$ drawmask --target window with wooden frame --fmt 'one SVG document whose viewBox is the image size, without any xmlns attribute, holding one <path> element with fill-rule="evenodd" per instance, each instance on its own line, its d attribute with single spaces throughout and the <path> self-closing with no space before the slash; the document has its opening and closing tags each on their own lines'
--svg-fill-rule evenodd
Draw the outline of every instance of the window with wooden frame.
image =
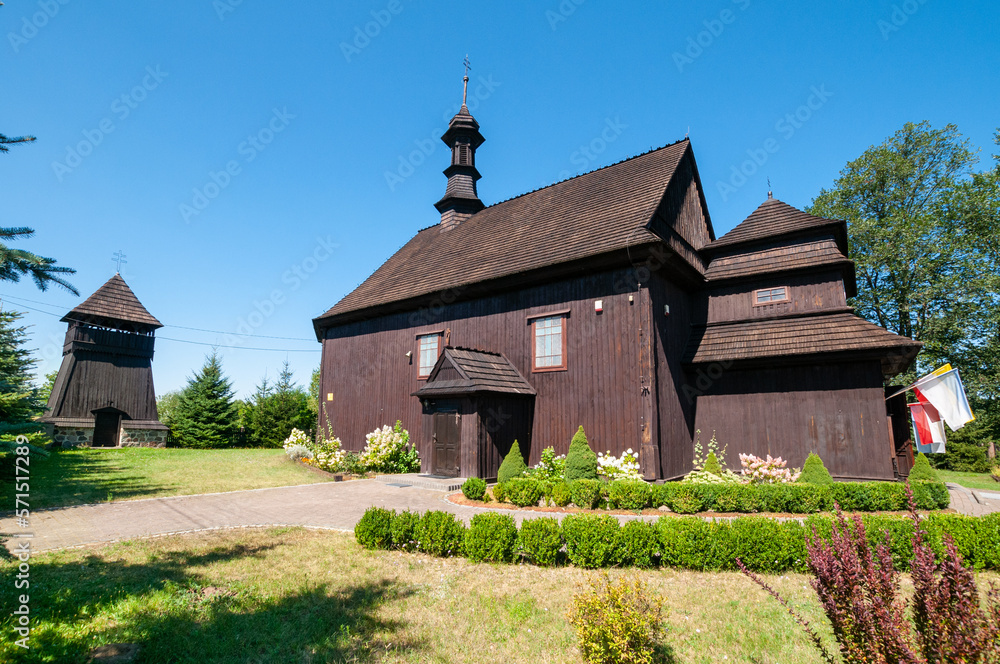
<svg viewBox="0 0 1000 664">
<path fill-rule="evenodd" d="M 532 322 L 533 350 L 533 372 L 558 371 L 563 371 L 567 369 L 566 321 L 568 317 L 564 314 L 554 315 L 534 318 Z"/>
<path fill-rule="evenodd" d="M 774 287 L 776 288 L 759 289 L 754 292 L 754 305 L 764 305 L 789 301 L 789 291 L 788 287 Z"/>
<path fill-rule="evenodd" d="M 418 378 L 427 378 L 430 374 L 441 352 L 441 341 L 442 333 L 436 332 L 417 336 L 418 354 Z"/>
</svg>

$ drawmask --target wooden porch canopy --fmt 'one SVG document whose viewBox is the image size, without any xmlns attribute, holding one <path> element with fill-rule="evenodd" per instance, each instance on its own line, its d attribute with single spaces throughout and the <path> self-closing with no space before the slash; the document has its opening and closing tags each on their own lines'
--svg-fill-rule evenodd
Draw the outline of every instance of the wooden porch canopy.
<svg viewBox="0 0 1000 664">
<path fill-rule="evenodd" d="M 537 392 L 503 354 L 488 351 L 446 346 L 429 376 L 424 386 L 411 394 L 422 399 L 470 395 L 478 393 L 498 393 L 516 395 L 534 396 Z"/>
</svg>

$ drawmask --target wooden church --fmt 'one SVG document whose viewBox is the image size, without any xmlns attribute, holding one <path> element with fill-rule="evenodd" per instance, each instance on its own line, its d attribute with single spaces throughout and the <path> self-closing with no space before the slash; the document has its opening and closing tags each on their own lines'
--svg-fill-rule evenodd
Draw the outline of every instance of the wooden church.
<svg viewBox="0 0 1000 664">
<path fill-rule="evenodd" d="M 154 352 L 154 331 L 163 325 L 145 309 L 119 273 L 115 275 L 92 295 L 61 319 L 68 324 L 61 366 L 50 396 L 44 421 L 57 445 L 105 447 L 138 446 L 165 447 L 168 428 L 158 420 L 151 365 Z"/>
<path fill-rule="evenodd" d="M 312 322 L 322 347 L 321 419 L 351 450 L 363 448 L 366 432 L 401 419 L 420 452 L 424 473 L 492 478 L 516 438 L 531 465 L 547 445 L 564 454 L 577 427 L 583 425 L 595 451 L 638 450 L 642 473 L 649 480 L 676 479 L 690 472 L 695 438 L 705 442 L 714 434 L 738 469 L 738 453 L 781 456 L 797 467 L 816 451 L 835 477 L 889 480 L 908 473 L 910 462 L 905 403 L 885 400 L 885 385 L 910 365 L 921 345 L 857 317 L 847 303 L 856 290 L 854 266 L 848 255 L 846 222 L 816 217 L 770 197 L 723 238 L 715 235 L 691 144 L 687 139 L 486 207 L 478 198 L 476 152 L 485 140 L 465 103 L 442 138 L 451 151 L 445 196 L 436 203 L 441 222 L 420 231 L 352 292 Z"/>
</svg>

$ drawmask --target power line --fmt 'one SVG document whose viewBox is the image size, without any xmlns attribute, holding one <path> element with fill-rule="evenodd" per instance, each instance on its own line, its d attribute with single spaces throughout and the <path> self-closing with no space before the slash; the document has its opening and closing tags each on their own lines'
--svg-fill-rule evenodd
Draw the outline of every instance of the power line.
<svg viewBox="0 0 1000 664">
<path fill-rule="evenodd" d="M 243 337 L 283 340 L 304 341 L 312 342 L 316 340 L 310 338 L 288 337 L 251 334 L 238 334 L 238 336 Z M 233 335 L 233 333 L 219 330 L 215 330 L 177 325 L 167 324 L 164 327 L 218 334 Z M 0 294 L 1 297 L 17 302 L 28 302 L 54 308 L 58 307 L 49 303 L 32 300 L 25 298 L 11 296 L 4 294 Z M 58 316 L 60 314 L 34 309 L 31 310 Z M 31 309 L 32 308 L 22 304 L 21 306 Z"/>
<path fill-rule="evenodd" d="M 305 349 L 289 349 L 267 348 L 247 347 L 232 345 L 228 345 L 171 338 L 159 336 L 155 338 L 169 341 L 220 348 L 225 348 L 254 351 L 279 352 L 320 352 L 321 348 Z M 22 304 L 18 304 L 18 306 L 37 312 L 53 316 L 60 316 L 60 314 L 49 312 Z M 231 333 L 220 332 L 220 334 L 229 334 Z M 252 335 L 237 335 L 240 336 L 254 336 Z M 75 321 L 78 322 L 87 322 L 85 321 Z"/>
</svg>

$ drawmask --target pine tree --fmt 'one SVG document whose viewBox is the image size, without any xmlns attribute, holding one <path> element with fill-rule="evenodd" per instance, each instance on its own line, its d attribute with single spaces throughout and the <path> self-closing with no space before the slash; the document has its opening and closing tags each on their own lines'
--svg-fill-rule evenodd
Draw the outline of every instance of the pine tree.
<svg viewBox="0 0 1000 664">
<path fill-rule="evenodd" d="M 182 447 L 205 448 L 218 448 L 230 445 L 238 408 L 233 400 L 234 393 L 229 379 L 223 375 L 221 363 L 217 353 L 213 352 L 207 359 L 201 370 L 189 379 L 188 384 L 179 395 L 172 430 L 177 444 Z"/>
<path fill-rule="evenodd" d="M 33 384 L 32 370 L 35 364 L 30 351 L 25 347 L 28 339 L 27 328 L 17 324 L 23 315 L 14 311 L 0 312 L 0 434 L 6 439 L 17 435 L 41 431 L 41 425 L 31 420 L 43 414 L 45 404 L 40 400 L 37 389 Z"/>
<path fill-rule="evenodd" d="M 514 478 L 522 477 L 527 468 L 518 443 L 516 439 L 502 462 L 498 472 L 498 483 L 502 483 Z"/>
<path fill-rule="evenodd" d="M 567 455 L 565 471 L 565 477 L 568 482 L 579 479 L 597 479 L 597 456 L 590 448 L 582 424 L 572 439 Z"/>
</svg>

